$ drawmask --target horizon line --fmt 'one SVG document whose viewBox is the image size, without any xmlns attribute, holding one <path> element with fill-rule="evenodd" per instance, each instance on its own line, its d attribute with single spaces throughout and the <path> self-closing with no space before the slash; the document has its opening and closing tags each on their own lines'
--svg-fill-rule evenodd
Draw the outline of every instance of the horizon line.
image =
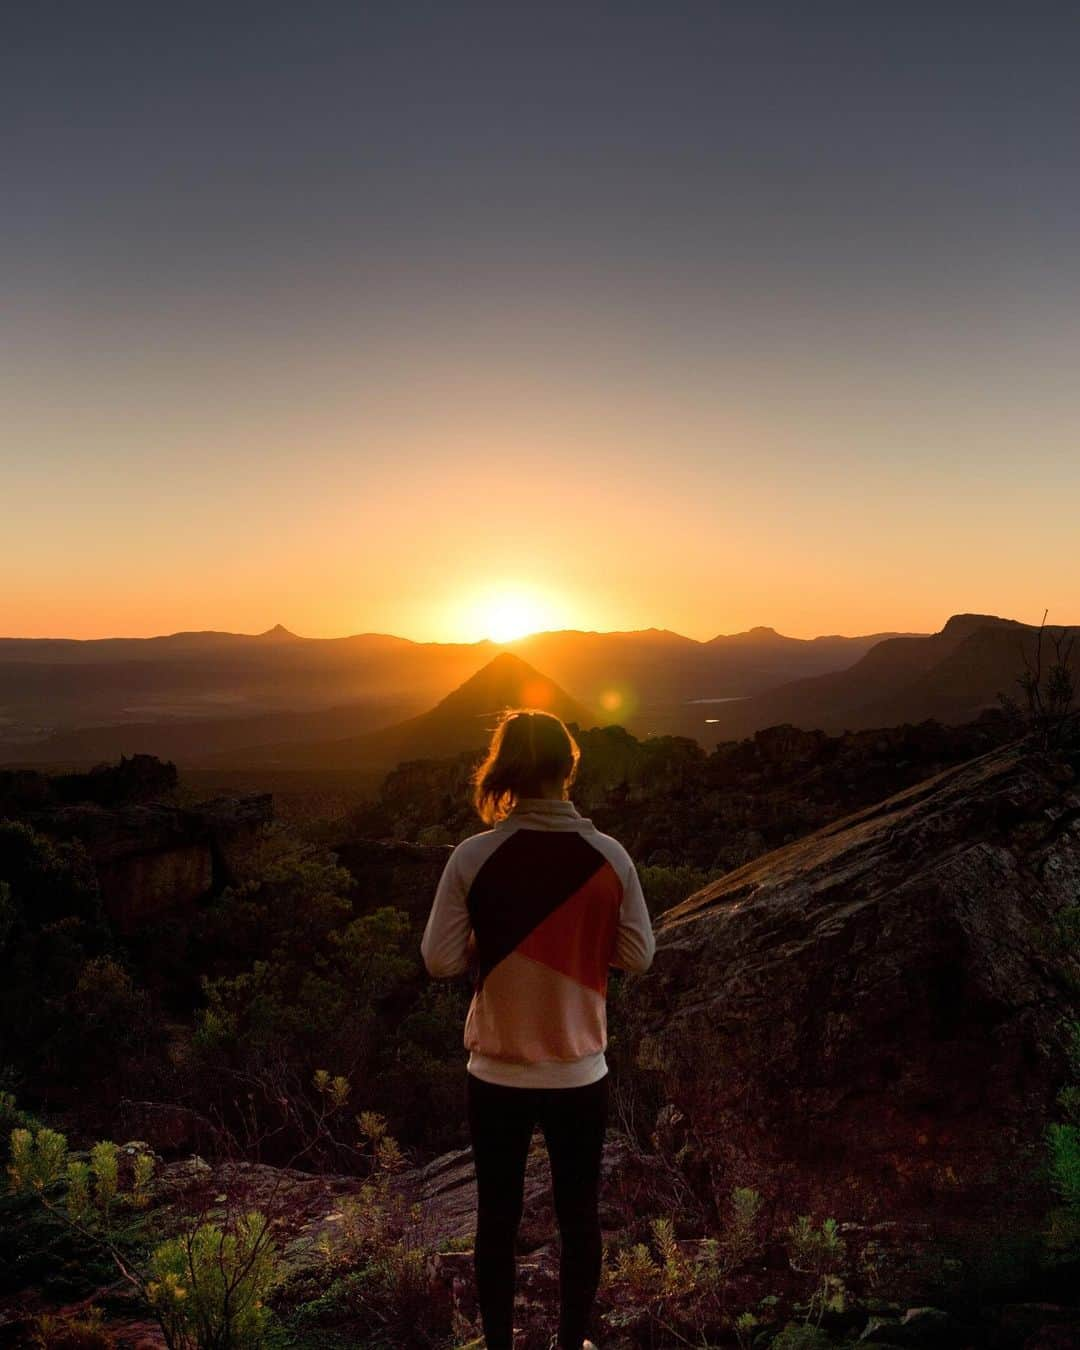
<svg viewBox="0 0 1080 1350">
<path fill-rule="evenodd" d="M 417 646 L 478 648 L 486 645 L 501 650 L 510 650 L 517 645 L 540 638 L 556 636 L 611 637 L 657 636 L 674 638 L 697 646 L 706 646 L 714 642 L 767 634 L 792 642 L 855 641 L 869 638 L 926 637 L 942 631 L 952 619 L 973 617 L 1002 622 L 1001 616 L 972 611 L 958 611 L 948 616 L 941 628 L 929 631 L 881 629 L 872 632 L 849 634 L 833 632 L 801 637 L 783 633 L 771 626 L 762 624 L 730 633 L 717 633 L 706 639 L 692 638 L 673 629 L 654 626 L 637 629 L 599 629 L 569 628 L 541 629 L 501 642 L 489 636 L 472 640 L 450 641 L 407 637 L 399 634 L 373 630 L 329 636 L 304 636 L 279 623 L 256 634 L 223 629 L 181 629 L 166 633 L 138 634 L 114 634 L 77 638 L 53 635 L 0 634 L 0 642 L 84 644 L 112 642 L 162 642 L 180 638 L 221 638 L 253 641 L 266 640 L 325 643 L 378 639 Z M 1020 620 L 1004 620 L 1027 627 L 1038 627 Z M 1049 624 L 1050 628 L 1076 626 Z"/>
</svg>

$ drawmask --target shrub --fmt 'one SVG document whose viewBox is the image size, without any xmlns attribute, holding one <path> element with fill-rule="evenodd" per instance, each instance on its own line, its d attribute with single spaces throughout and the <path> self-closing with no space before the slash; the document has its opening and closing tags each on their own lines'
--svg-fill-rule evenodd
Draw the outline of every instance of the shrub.
<svg viewBox="0 0 1080 1350">
<path fill-rule="evenodd" d="M 67 1141 L 59 1132 L 43 1127 L 32 1133 L 29 1129 L 17 1128 L 10 1133 L 10 1160 L 8 1171 L 11 1190 L 43 1192 L 61 1179 L 67 1160 Z"/>
<path fill-rule="evenodd" d="M 210 1221 L 159 1245 L 152 1254 L 145 1294 L 160 1324 L 169 1350 L 236 1350 L 259 1345 L 264 1338 L 268 1314 L 264 1300 L 279 1277 L 278 1262 L 267 1219 L 255 1210 L 237 1219 L 230 1230 Z"/>
<path fill-rule="evenodd" d="M 1051 1213 L 1047 1241 L 1051 1251 L 1069 1258 L 1080 1250 L 1080 1080 L 1080 1027 L 1080 1023 L 1073 1023 L 1070 1028 L 1070 1040 L 1067 1051 L 1069 1068 L 1073 1081 L 1065 1084 L 1058 1095 L 1058 1103 L 1066 1117 L 1066 1121 L 1049 1124 L 1046 1134 L 1050 1183 L 1059 1203 Z"/>
<path fill-rule="evenodd" d="M 12 1130 L 19 1128 L 27 1129 L 33 1131 L 41 1128 L 41 1122 L 28 1113 L 18 1108 L 14 1094 L 7 1091 L 0 1091 L 0 1135 L 5 1141 L 9 1141 Z"/>
<path fill-rule="evenodd" d="M 771 1342 L 771 1350 L 831 1350 L 832 1344 L 831 1338 L 818 1327 L 806 1324 L 788 1323 Z"/>
<path fill-rule="evenodd" d="M 429 1264 L 434 1247 L 425 1228 L 421 1208 L 393 1186 L 393 1177 L 405 1160 L 384 1116 L 374 1111 L 362 1111 L 356 1118 L 370 1174 L 355 1196 L 342 1203 L 341 1245 L 336 1255 L 331 1247 L 326 1247 L 327 1258 L 348 1270 L 316 1299 L 303 1305 L 299 1313 L 300 1324 L 357 1321 L 390 1338 L 390 1345 L 444 1345 L 451 1328 L 452 1308 L 446 1300 L 434 1299 Z"/>
<path fill-rule="evenodd" d="M 810 1217 L 803 1215 L 788 1229 L 790 1241 L 789 1261 L 793 1269 L 811 1275 L 814 1281 L 807 1307 L 807 1322 L 820 1321 L 826 1311 L 843 1311 L 845 1304 L 845 1289 L 839 1273 L 846 1249 L 835 1219 L 826 1218 L 816 1231 Z"/>
<path fill-rule="evenodd" d="M 44 1315 L 38 1318 L 29 1344 L 37 1350 L 110 1350 L 115 1343 L 113 1337 L 104 1325 L 101 1310 L 91 1309 L 85 1315 L 66 1318 Z"/>
<path fill-rule="evenodd" d="M 1053 655 L 1044 654 L 1047 616 L 1045 612 L 1030 656 L 1021 639 L 1021 655 L 1025 669 L 1017 681 L 1024 699 L 1024 708 L 1013 695 L 998 693 L 999 704 L 1017 726 L 1030 733 L 1044 750 L 1062 747 L 1076 727 L 1070 716 L 1076 695 L 1075 633 L 1066 628 L 1049 632 Z"/>
<path fill-rule="evenodd" d="M 708 1239 L 703 1246 L 703 1263 L 706 1281 L 712 1289 L 722 1282 L 735 1270 L 749 1259 L 759 1248 L 758 1222 L 761 1204 L 761 1194 L 750 1188 L 736 1188 L 732 1191 L 728 1225 L 720 1239 Z"/>
<path fill-rule="evenodd" d="M 637 1308 L 652 1311 L 664 1300 L 692 1293 L 697 1289 L 698 1268 L 679 1250 L 671 1220 L 664 1216 L 652 1220 L 650 1225 L 654 1251 L 645 1243 L 641 1242 L 624 1247 L 616 1253 L 613 1262 L 604 1266 L 603 1283 L 607 1289 L 617 1288 L 628 1304 Z"/>
</svg>

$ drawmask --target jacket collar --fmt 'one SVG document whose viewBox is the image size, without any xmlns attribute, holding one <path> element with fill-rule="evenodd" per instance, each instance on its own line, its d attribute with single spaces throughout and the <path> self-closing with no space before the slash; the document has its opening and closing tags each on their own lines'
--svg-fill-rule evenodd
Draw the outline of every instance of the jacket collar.
<svg viewBox="0 0 1080 1350">
<path fill-rule="evenodd" d="M 591 827 L 591 822 L 582 816 L 571 801 L 546 798 L 519 798 L 511 812 L 493 828 L 500 829 L 526 828 L 533 829 L 578 829 Z"/>
</svg>

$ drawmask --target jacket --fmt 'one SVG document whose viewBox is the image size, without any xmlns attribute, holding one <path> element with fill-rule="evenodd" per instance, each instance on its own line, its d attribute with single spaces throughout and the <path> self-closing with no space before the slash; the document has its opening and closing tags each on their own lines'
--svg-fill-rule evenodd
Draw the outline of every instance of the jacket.
<svg viewBox="0 0 1080 1350">
<path fill-rule="evenodd" d="M 488 1081 L 519 1086 L 578 1086 L 595 1081 L 606 1073 L 606 997 L 609 966 L 640 972 L 650 966 L 656 944 L 636 869 L 622 844 L 600 831 L 567 800 L 520 799 L 511 813 L 491 829 L 464 840 L 451 853 L 439 883 L 420 947 L 425 966 L 434 977 L 449 977 L 471 971 L 474 987 L 463 1033 L 469 1072 Z"/>
</svg>

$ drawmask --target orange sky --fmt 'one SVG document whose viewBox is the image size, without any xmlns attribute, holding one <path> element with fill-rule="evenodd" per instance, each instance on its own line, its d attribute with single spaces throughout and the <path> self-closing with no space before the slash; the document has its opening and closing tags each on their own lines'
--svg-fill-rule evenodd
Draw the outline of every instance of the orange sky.
<svg viewBox="0 0 1080 1350">
<path fill-rule="evenodd" d="M 765 623 L 793 635 L 936 629 L 956 610 L 1080 622 L 1080 432 L 1076 24 L 903 8 L 825 26 L 797 5 L 780 21 L 751 6 L 652 7 L 420 7 L 404 5 L 268 12 L 256 26 L 227 6 L 74 11 L 60 43 L 50 7 L 21 7 L 9 102 L 15 121 L 0 260 L 7 282 L 0 325 L 0 634 L 86 637 L 209 628 L 256 632 L 278 623 L 312 637 L 381 629 L 417 639 L 477 639 L 490 630 L 499 595 L 525 588 L 547 627 L 668 627 L 700 639 Z"/>
<path fill-rule="evenodd" d="M 214 373 L 192 352 L 167 364 L 160 354 L 128 355 L 121 364 L 131 401 L 120 402 L 108 352 L 69 374 L 63 400 L 21 387 L 10 407 L 4 436 L 26 450 L 3 463 L 9 511 L 0 543 L 6 583 L 0 596 L 0 633 L 7 635 L 146 635 L 189 628 L 259 631 L 279 622 L 309 637 L 382 630 L 418 639 L 471 640 L 485 635 L 498 595 L 525 589 L 541 607 L 542 626 L 611 629 L 664 626 L 700 639 L 765 623 L 792 635 L 935 630 L 951 612 L 982 610 L 1036 622 L 1047 606 L 1057 622 L 1080 621 L 1080 574 L 1076 554 L 1080 470 L 1068 408 L 1048 405 L 1031 414 L 1013 385 L 976 392 L 953 369 L 936 405 L 908 403 L 912 370 L 881 370 L 843 396 L 828 362 L 787 369 L 716 364 L 716 386 L 680 386 L 668 352 L 637 350 L 634 331 L 578 332 L 575 344 L 604 352 L 588 371 L 570 338 L 543 363 L 500 356 L 496 330 L 453 357 L 427 333 L 423 353 L 405 341 L 366 364 L 302 352 L 302 342 L 237 353 L 237 367 Z"/>
</svg>

